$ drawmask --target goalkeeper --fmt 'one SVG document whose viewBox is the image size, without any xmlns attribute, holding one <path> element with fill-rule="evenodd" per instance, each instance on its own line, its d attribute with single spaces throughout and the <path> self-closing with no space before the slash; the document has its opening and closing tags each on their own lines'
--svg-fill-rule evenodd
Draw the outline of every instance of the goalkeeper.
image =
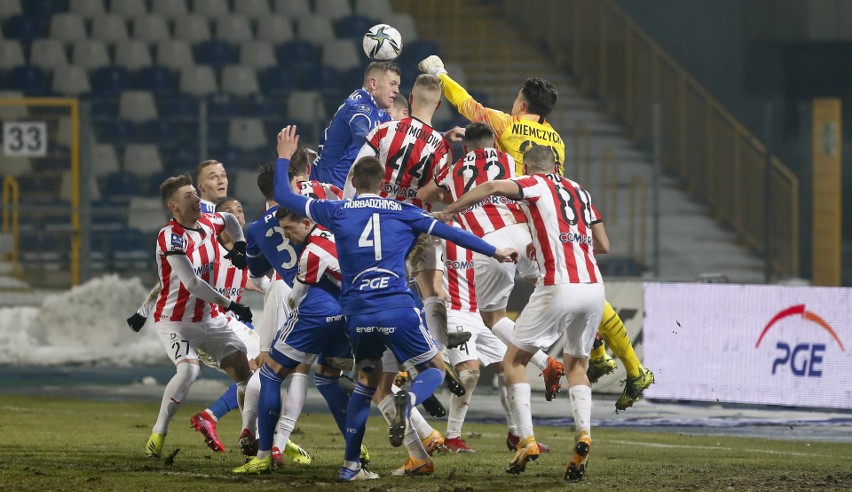
<svg viewBox="0 0 852 492">
<path fill-rule="evenodd" d="M 498 148 L 515 159 L 517 175 L 524 175 L 523 156 L 528 149 L 536 145 L 548 146 L 554 153 L 558 174 L 564 175 L 565 144 L 561 137 L 544 118 L 550 114 L 558 98 L 558 92 L 551 82 L 535 77 L 526 79 L 515 100 L 510 114 L 486 107 L 471 97 L 469 93 L 449 76 L 440 57 L 432 55 L 418 63 L 419 71 L 437 76 L 441 82 L 443 94 L 459 113 L 471 121 L 485 123 L 493 129 Z M 598 331 L 610 348 L 625 366 L 627 378 L 624 390 L 616 402 L 616 410 L 625 410 L 641 397 L 643 391 L 655 381 L 653 373 L 642 366 L 627 335 L 623 322 L 610 304 L 606 301 L 602 319 Z M 604 345 L 597 342 L 589 360 L 589 377 L 591 382 L 596 382 L 600 377 L 613 371 L 617 365 L 606 353 Z"/>
<path fill-rule="evenodd" d="M 473 122 L 483 122 L 493 129 L 499 150 L 509 153 L 516 161 L 516 170 L 518 175 L 523 175 L 523 154 L 531 147 L 537 145 L 547 146 L 553 151 L 559 174 L 564 174 L 565 144 L 561 137 L 545 119 L 551 112 L 558 98 L 558 92 L 551 82 L 535 77 L 527 78 L 513 103 L 511 115 L 486 107 L 471 97 L 469 93 L 448 75 L 440 58 L 435 54 L 421 61 L 418 66 L 422 72 L 438 76 L 442 84 L 443 94 L 462 116 Z"/>
</svg>

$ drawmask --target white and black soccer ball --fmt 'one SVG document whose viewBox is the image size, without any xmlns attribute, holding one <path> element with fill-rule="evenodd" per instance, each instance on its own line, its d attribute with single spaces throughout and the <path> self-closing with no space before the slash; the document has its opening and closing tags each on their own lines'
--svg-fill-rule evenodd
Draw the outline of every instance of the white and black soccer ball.
<svg viewBox="0 0 852 492">
<path fill-rule="evenodd" d="M 368 58 L 375 61 L 385 61 L 392 60 L 398 57 L 402 49 L 403 43 L 401 35 L 397 29 L 387 24 L 377 24 L 369 29 L 363 38 L 363 49 Z"/>
</svg>

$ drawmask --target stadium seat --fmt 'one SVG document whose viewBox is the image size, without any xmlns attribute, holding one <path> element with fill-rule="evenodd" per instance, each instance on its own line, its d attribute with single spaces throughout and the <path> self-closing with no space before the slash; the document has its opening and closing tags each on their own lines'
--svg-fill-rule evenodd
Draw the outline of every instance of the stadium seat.
<svg viewBox="0 0 852 492">
<path fill-rule="evenodd" d="M 257 93 L 244 98 L 239 115 L 257 117 L 267 121 L 271 120 L 279 123 L 282 119 L 283 115 L 281 111 L 281 101 L 279 97 Z"/>
<path fill-rule="evenodd" d="M 119 163 L 116 151 L 114 146 L 109 144 L 95 144 L 92 149 L 92 170 L 94 175 L 99 178 L 109 173 L 119 171 Z"/>
<path fill-rule="evenodd" d="M 250 23 L 249 18 L 241 15 L 231 15 L 216 19 L 214 32 L 215 38 L 234 43 L 238 43 L 250 40 L 254 38 Z"/>
<path fill-rule="evenodd" d="M 89 100 L 92 119 L 96 121 L 101 121 L 115 119 L 117 112 L 117 100 L 114 94 L 98 94 L 98 97 L 94 97 Z"/>
<path fill-rule="evenodd" d="M 393 9 L 389 0 L 355 0 L 354 5 L 353 12 L 358 15 L 369 17 L 385 19 L 387 15 L 392 14 Z"/>
<path fill-rule="evenodd" d="M 257 170 L 240 169 L 233 174 L 233 178 L 228 179 L 233 194 L 242 200 L 246 200 L 250 197 L 258 197 L 259 201 L 261 196 L 257 184 Z M 244 202 L 244 211 L 247 208 Z M 262 164 L 259 161 L 256 165 Z"/>
<path fill-rule="evenodd" d="M 93 92 L 99 95 L 116 95 L 121 92 L 128 89 L 129 85 L 129 74 L 127 69 L 119 66 L 107 66 L 95 70 L 92 74 L 91 80 Z"/>
<path fill-rule="evenodd" d="M 314 44 L 307 41 L 299 40 L 294 40 L 283 44 L 276 48 L 276 52 L 279 62 L 284 66 L 294 69 L 300 69 L 308 71 L 319 66 L 318 54 Z"/>
<path fill-rule="evenodd" d="M 145 144 L 131 143 L 126 146 L 124 151 L 123 168 L 124 172 L 131 172 L 139 176 L 148 176 L 155 173 L 163 171 L 163 167 L 158 146 L 154 144 Z"/>
<path fill-rule="evenodd" d="M 178 93 L 164 97 L 157 97 L 158 107 L 158 111 L 162 118 L 179 121 L 193 119 L 197 119 L 199 115 L 198 103 L 192 95 Z"/>
<path fill-rule="evenodd" d="M 195 14 L 200 15 L 209 19 L 221 17 L 229 15 L 230 13 L 229 5 L 227 0 L 193 0 L 192 10 Z"/>
<path fill-rule="evenodd" d="M 262 121 L 258 118 L 234 118 L 229 122 L 228 137 L 228 145 L 243 150 L 253 150 L 270 145 L 265 134 L 265 129 Z"/>
<path fill-rule="evenodd" d="M 152 65 L 141 69 L 135 74 L 135 79 L 134 88 L 138 90 L 150 91 L 160 96 L 168 95 L 177 92 L 178 88 L 178 73 L 166 67 L 157 65 Z"/>
<path fill-rule="evenodd" d="M 237 96 L 244 96 L 261 92 L 254 68 L 241 65 L 229 65 L 224 67 L 222 72 L 221 89 L 224 92 L 233 94 Z"/>
<path fill-rule="evenodd" d="M 83 17 L 76 14 L 66 13 L 54 15 L 50 20 L 49 35 L 51 39 L 64 42 L 70 42 L 87 39 L 88 35 L 84 24 Z"/>
<path fill-rule="evenodd" d="M 144 233 L 156 233 L 165 225 L 168 219 L 160 198 L 156 197 L 134 197 L 129 201 L 128 209 L 134 211 L 128 215 L 128 221 L 127 225 Z M 164 181 L 160 178 L 160 182 Z"/>
<path fill-rule="evenodd" d="M 287 105 L 287 120 L 302 121 L 308 123 L 323 123 L 327 121 L 327 116 L 322 95 L 316 91 L 294 91 L 289 95 Z"/>
<path fill-rule="evenodd" d="M 406 13 L 396 13 L 382 17 L 384 22 L 396 28 L 401 34 L 405 44 L 419 40 L 416 24 L 412 16 Z"/>
<path fill-rule="evenodd" d="M 23 10 L 25 14 L 34 15 L 47 19 L 56 14 L 62 13 L 66 6 L 64 0 L 26 0 L 23 4 Z"/>
<path fill-rule="evenodd" d="M 173 18 L 187 15 L 189 11 L 187 5 L 186 0 L 152 0 L 151 7 L 151 13 L 159 15 L 168 18 Z"/>
<path fill-rule="evenodd" d="M 122 147 L 137 140 L 137 129 L 135 123 L 125 120 L 110 120 L 94 124 L 97 141 L 110 143 L 117 146 Z"/>
<path fill-rule="evenodd" d="M 0 167 L 4 175 L 19 176 L 33 173 L 32 161 L 27 157 L 17 157 L 7 156 L 4 154 L 0 153 Z"/>
<path fill-rule="evenodd" d="M 271 14 L 271 12 L 268 0 L 241 0 L 234 3 L 234 13 L 237 14 L 246 16 L 250 18 L 262 18 Z"/>
<path fill-rule="evenodd" d="M 176 124 L 167 119 L 160 118 L 146 122 L 142 125 L 140 141 L 144 143 L 158 144 L 162 150 L 170 150 L 184 143 L 185 139 L 180 127 Z"/>
<path fill-rule="evenodd" d="M 351 90 L 351 88 L 345 88 L 341 86 L 341 79 L 340 72 L 331 67 L 322 66 L 309 73 L 302 74 L 299 86 L 303 90 L 314 90 L 320 92 L 325 100 L 331 100 L 339 99 L 342 100 L 341 96 L 341 92 L 345 90 Z"/>
<path fill-rule="evenodd" d="M 0 69 L 9 69 L 13 67 L 26 64 L 22 47 L 20 42 L 16 40 L 11 39 L 9 40 L 0 40 Z"/>
<path fill-rule="evenodd" d="M 29 113 L 26 105 L 0 105 L 0 121 L 13 121 L 17 119 L 26 118 Z M 0 99 L 13 98 L 23 98 L 25 94 L 21 91 L 14 90 L 0 90 Z"/>
<path fill-rule="evenodd" d="M 71 201 L 73 187 L 72 186 L 72 178 L 71 171 L 64 171 L 62 174 L 59 190 L 59 199 L 69 202 Z M 99 200 L 101 197 L 100 191 L 95 178 L 92 174 L 89 183 L 89 189 L 88 198 L 92 200 Z"/>
<path fill-rule="evenodd" d="M 156 64 L 162 66 L 175 70 L 179 70 L 183 68 L 195 65 L 195 62 L 190 43 L 184 40 L 175 39 L 170 41 L 162 41 L 157 44 L 156 51 Z"/>
<path fill-rule="evenodd" d="M 46 37 L 47 31 L 44 21 L 41 17 L 25 14 L 16 14 L 9 18 L 5 23 L 5 27 L 4 36 L 10 39 L 15 39 L 26 45 L 31 44 L 34 40 Z"/>
<path fill-rule="evenodd" d="M 108 174 L 104 176 L 102 190 L 104 197 L 112 202 L 123 203 L 128 203 L 131 198 L 140 194 L 141 190 L 138 176 L 134 173 L 122 171 L 116 171 Z"/>
<path fill-rule="evenodd" d="M 27 96 L 43 96 L 48 94 L 50 90 L 49 79 L 45 70 L 39 67 L 27 65 L 13 67 L 8 76 L 8 89 L 21 91 Z"/>
<path fill-rule="evenodd" d="M 297 89 L 296 80 L 291 69 L 280 66 L 272 66 L 261 72 L 260 80 L 261 86 L 265 94 L 276 97 L 287 96 L 292 91 Z"/>
<path fill-rule="evenodd" d="M 126 91 L 120 94 L 119 103 L 119 118 L 127 120 L 136 123 L 144 122 L 152 120 L 158 117 L 156 105 L 154 97 L 152 93 L 147 91 Z"/>
<path fill-rule="evenodd" d="M 319 15 L 325 16 L 333 21 L 339 20 L 344 17 L 348 16 L 352 14 L 352 8 L 350 0 L 315 0 L 315 7 L 314 12 Z"/>
<path fill-rule="evenodd" d="M 51 70 L 68 66 L 68 58 L 63 43 L 54 40 L 46 39 L 41 39 L 34 42 L 30 50 L 30 64 L 44 69 Z"/>
<path fill-rule="evenodd" d="M 16 15 L 23 13 L 21 6 L 20 0 L 6 0 L 0 3 L 0 20 L 4 20 Z"/>
<path fill-rule="evenodd" d="M 102 41 L 98 40 L 90 40 L 86 39 L 75 42 L 72 51 L 72 60 L 73 64 L 89 69 L 93 69 L 105 66 L 110 65 L 110 59 L 106 44 Z"/>
<path fill-rule="evenodd" d="M 212 94 L 206 98 L 207 106 L 207 114 L 209 119 L 214 120 L 229 120 L 237 115 L 237 102 L 232 94 L 225 92 Z"/>
<path fill-rule="evenodd" d="M 108 42 L 115 42 L 129 38 L 128 35 L 127 25 L 123 17 L 117 15 L 109 14 L 107 15 L 94 17 L 92 20 L 91 35 L 91 39 L 97 39 Z"/>
<path fill-rule="evenodd" d="M 152 59 L 148 44 L 143 41 L 131 39 L 123 40 L 116 43 L 114 56 L 115 64 L 131 70 L 137 70 L 152 64 Z"/>
<path fill-rule="evenodd" d="M 165 18 L 161 16 L 152 14 L 137 17 L 132 20 L 132 37 L 147 42 L 156 42 L 170 39 L 171 35 L 168 24 Z"/>
<path fill-rule="evenodd" d="M 326 42 L 323 46 L 321 60 L 323 65 L 339 71 L 345 71 L 361 65 L 361 51 L 360 47 L 356 45 L 354 41 L 346 39 L 340 39 Z"/>
<path fill-rule="evenodd" d="M 277 65 L 277 61 L 273 47 L 271 43 L 266 41 L 253 41 L 243 42 L 240 46 L 240 50 L 239 61 L 240 65 L 248 66 L 257 69 L 263 69 Z"/>
<path fill-rule="evenodd" d="M 452 76 L 453 80 L 459 83 L 463 87 L 468 87 L 468 82 L 465 71 L 463 66 L 459 64 L 447 63 L 445 67 Z"/>
<path fill-rule="evenodd" d="M 273 10 L 275 14 L 285 15 L 295 19 L 312 13 L 309 0 L 273 0 Z"/>
<path fill-rule="evenodd" d="M 257 20 L 257 27 L 256 38 L 261 41 L 266 41 L 271 43 L 278 44 L 293 40 L 295 36 L 290 18 L 282 15 L 269 15 L 261 18 Z"/>
<path fill-rule="evenodd" d="M 320 15 L 313 14 L 298 18 L 296 33 L 298 39 L 311 42 L 320 45 L 328 41 L 335 39 L 334 29 L 330 18 Z"/>
<path fill-rule="evenodd" d="M 197 96 L 206 96 L 218 92 L 218 84 L 213 69 L 208 66 L 188 66 L 181 70 L 179 87 L 179 91 Z"/>
<path fill-rule="evenodd" d="M 54 73 L 52 83 L 52 91 L 58 94 L 68 96 L 78 96 L 92 92 L 86 69 L 81 66 L 72 65 L 65 68 Z"/>
<path fill-rule="evenodd" d="M 105 14 L 106 12 L 103 0 L 70 0 L 68 10 L 68 12 L 79 15 L 83 17 L 93 17 Z"/>
<path fill-rule="evenodd" d="M 216 67 L 221 67 L 225 65 L 234 64 L 237 62 L 237 52 L 233 45 L 225 41 L 217 39 L 211 39 L 195 46 L 195 59 L 198 64 L 209 65 Z"/>
<path fill-rule="evenodd" d="M 183 40 L 192 43 L 196 43 L 209 40 L 212 37 L 209 23 L 207 19 L 198 15 L 189 15 L 180 17 L 175 20 L 174 29 L 174 39 Z"/>
<path fill-rule="evenodd" d="M 110 0 L 110 13 L 127 18 L 134 18 L 146 15 L 148 13 L 147 10 L 146 2 L 137 0 Z"/>
<path fill-rule="evenodd" d="M 364 34 L 374 25 L 379 23 L 374 18 L 356 14 L 342 18 L 335 23 L 335 27 L 336 33 L 339 38 L 350 39 L 357 41 L 360 47 Z"/>
</svg>

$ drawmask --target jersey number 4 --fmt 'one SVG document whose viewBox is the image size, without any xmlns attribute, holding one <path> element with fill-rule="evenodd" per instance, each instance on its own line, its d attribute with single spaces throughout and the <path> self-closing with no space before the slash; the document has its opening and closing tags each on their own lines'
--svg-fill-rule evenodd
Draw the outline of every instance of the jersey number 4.
<svg viewBox="0 0 852 492">
<path fill-rule="evenodd" d="M 359 239 L 358 247 L 372 247 L 374 251 L 375 260 L 382 260 L 382 254 L 381 233 L 380 224 L 380 213 L 373 213 L 370 219 L 367 223 Z M 372 240 L 370 237 L 372 234 Z"/>
</svg>

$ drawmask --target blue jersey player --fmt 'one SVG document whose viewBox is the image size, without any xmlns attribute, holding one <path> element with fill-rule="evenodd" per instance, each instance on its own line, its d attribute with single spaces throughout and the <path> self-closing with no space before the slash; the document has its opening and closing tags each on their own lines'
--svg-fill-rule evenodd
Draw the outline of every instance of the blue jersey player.
<svg viewBox="0 0 852 492">
<path fill-rule="evenodd" d="M 366 140 L 366 135 L 378 125 L 391 119 L 385 110 L 391 108 L 399 92 L 401 70 L 392 62 L 371 62 L 365 72 L 363 88 L 357 90 L 344 100 L 321 137 L 318 157 L 313 166 L 310 178 L 325 183 L 332 184 L 342 189 L 356 156 Z"/>
<path fill-rule="evenodd" d="M 379 197 L 378 193 L 384 180 L 385 168 L 377 159 L 368 157 L 357 162 L 353 169 L 353 181 L 357 194 L 356 199 L 339 201 L 314 200 L 295 194 L 286 178 L 290 157 L 298 143 L 296 128 L 289 125 L 278 134 L 278 159 L 276 163 L 275 198 L 279 205 L 307 217 L 330 230 L 335 236 L 342 277 L 340 303 L 359 373 L 359 381 L 349 401 L 346 413 L 346 448 L 343 467 L 339 470 L 338 480 L 345 481 L 371 479 L 379 476 L 362 468 L 359 456 L 371 399 L 379 382 L 382 353 L 387 346 L 405 367 L 418 369 L 418 374 L 412 382 L 410 392 L 400 391 L 395 397 L 396 413 L 391 420 L 390 437 L 392 446 L 400 446 L 407 427 L 410 408 L 428 398 L 444 379 L 443 363 L 435 345 L 422 323 L 415 299 L 406 281 L 405 260 L 420 233 L 433 234 L 500 261 L 511 261 L 517 258 L 517 250 L 498 249 L 471 234 L 439 222 L 420 208 L 394 200 Z M 424 460 L 423 466 L 434 467 L 430 460 Z"/>
</svg>

